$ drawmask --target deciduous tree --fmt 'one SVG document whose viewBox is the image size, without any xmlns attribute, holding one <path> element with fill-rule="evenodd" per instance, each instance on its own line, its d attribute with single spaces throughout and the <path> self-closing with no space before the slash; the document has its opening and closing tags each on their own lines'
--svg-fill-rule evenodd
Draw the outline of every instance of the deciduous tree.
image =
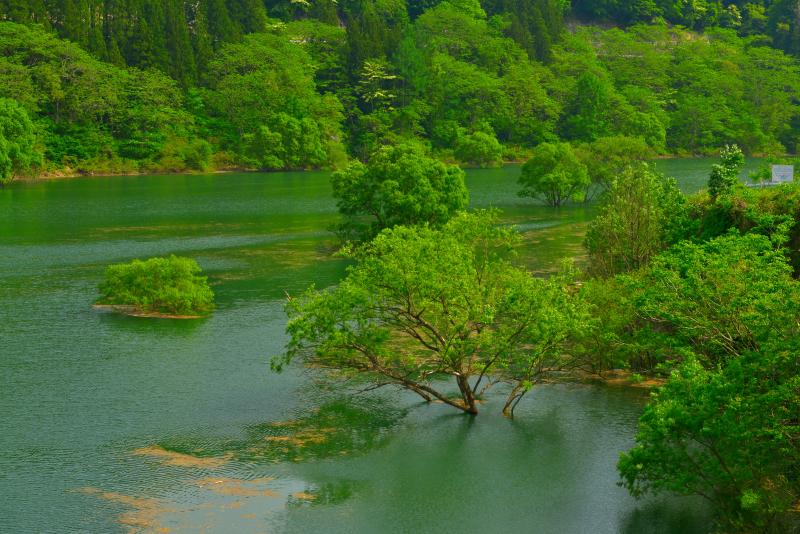
<svg viewBox="0 0 800 534">
<path fill-rule="evenodd" d="M 532 157 L 523 165 L 519 181 L 523 188 L 520 192 L 520 196 L 532 197 L 544 200 L 549 206 L 558 207 L 570 200 L 579 201 L 584 199 L 590 180 L 586 166 L 576 156 L 570 144 L 566 143 L 543 143 L 534 149 Z"/>
<path fill-rule="evenodd" d="M 512 388 L 503 410 L 510 415 L 524 393 L 545 377 L 568 363 L 563 348 L 570 331 L 585 322 L 585 312 L 558 277 L 551 280 L 535 278 L 506 259 L 517 238 L 512 228 L 496 226 L 496 218 L 484 213 L 470 215 L 461 213 L 439 230 L 428 227 L 398 227 L 386 230 L 352 256 L 357 262 L 337 288 L 319 291 L 312 288 L 304 296 L 290 299 L 287 305 L 289 342 L 285 354 L 272 360 L 277 370 L 297 358 L 344 374 L 369 380 L 373 387 L 392 385 L 413 391 L 427 401 L 437 400 L 472 415 L 478 413 L 481 394 L 496 382 L 509 382 Z"/>
<path fill-rule="evenodd" d="M 413 144 L 380 148 L 366 164 L 358 162 L 351 164 L 347 169 L 334 173 L 332 177 L 333 192 L 340 212 L 346 219 L 341 229 L 346 237 L 368 240 L 378 234 L 381 230 L 399 225 L 429 225 L 434 227 L 443 225 L 457 212 L 466 208 L 468 203 L 468 193 L 464 181 L 464 172 L 456 166 L 445 164 L 425 155 L 421 149 Z"/>
</svg>

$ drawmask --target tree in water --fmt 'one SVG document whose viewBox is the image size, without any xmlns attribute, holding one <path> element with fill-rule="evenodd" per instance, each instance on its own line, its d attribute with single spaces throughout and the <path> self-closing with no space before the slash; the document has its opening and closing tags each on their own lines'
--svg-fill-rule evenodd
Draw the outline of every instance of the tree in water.
<svg viewBox="0 0 800 534">
<path fill-rule="evenodd" d="M 534 149 L 532 156 L 523 166 L 519 182 L 524 188 L 519 192 L 519 196 L 543 199 L 549 206 L 559 207 L 569 200 L 579 201 L 584 199 L 590 180 L 586 166 L 578 158 L 569 143 L 543 143 Z"/>
<path fill-rule="evenodd" d="M 381 230 L 399 225 L 427 225 L 438 227 L 444 224 L 457 212 L 466 208 L 468 204 L 468 193 L 464 180 L 464 172 L 456 166 L 446 164 L 425 155 L 421 148 L 410 144 L 380 148 L 366 165 L 358 162 L 332 175 L 333 192 L 340 212 L 346 219 L 340 229 L 346 237 L 367 240 L 378 234 Z"/>
<path fill-rule="evenodd" d="M 296 358 L 337 372 L 346 377 L 357 377 L 371 384 L 367 389 L 393 385 L 413 391 L 427 401 L 437 400 L 469 414 L 478 414 L 480 396 L 492 385 L 502 382 L 512 386 L 503 408 L 509 417 L 525 393 L 546 376 L 570 364 L 563 348 L 570 332 L 588 322 L 585 309 L 566 288 L 563 277 L 537 278 L 509 262 L 509 255 L 519 238 L 513 229 L 497 225 L 497 217 L 491 213 L 472 214 L 460 213 L 441 229 L 417 226 L 386 229 L 370 243 L 347 255 L 357 261 L 340 284 L 332 290 L 310 290 L 300 298 L 291 298 L 287 304 L 289 341 L 286 352 L 273 360 L 273 367 L 278 370 Z"/>
</svg>

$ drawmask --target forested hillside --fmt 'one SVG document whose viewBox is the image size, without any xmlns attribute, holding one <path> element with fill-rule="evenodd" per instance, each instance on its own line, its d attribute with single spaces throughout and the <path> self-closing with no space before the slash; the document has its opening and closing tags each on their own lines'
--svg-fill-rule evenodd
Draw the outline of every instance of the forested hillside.
<svg viewBox="0 0 800 534">
<path fill-rule="evenodd" d="M 736 143 L 750 154 L 795 152 L 800 132 L 800 72 L 794 54 L 800 51 L 795 2 L 674 2 L 642 0 L 636 2 L 539 0 L 345 0 L 285 1 L 237 0 L 0 0 L 0 119 L 7 161 L 1 178 L 45 172 L 120 172 L 200 170 L 234 168 L 269 170 L 338 167 L 351 158 L 366 159 L 381 146 L 405 141 L 420 145 L 442 159 L 483 166 L 521 159 L 542 142 L 568 141 L 579 148 L 613 139 L 644 140 L 652 154 L 700 154 L 713 152 L 726 143 Z"/>
</svg>

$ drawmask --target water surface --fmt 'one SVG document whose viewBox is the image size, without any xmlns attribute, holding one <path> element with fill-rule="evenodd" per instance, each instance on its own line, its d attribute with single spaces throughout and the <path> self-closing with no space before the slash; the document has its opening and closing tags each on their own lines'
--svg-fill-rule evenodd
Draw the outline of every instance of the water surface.
<svg viewBox="0 0 800 534">
<path fill-rule="evenodd" d="M 639 391 L 587 386 L 540 387 L 523 402 L 514 421 L 501 418 L 494 397 L 474 420 L 439 404 L 422 405 L 406 394 L 390 391 L 353 396 L 317 372 L 295 368 L 277 376 L 269 371 L 269 357 L 280 352 L 285 341 L 283 295 L 338 282 L 346 264 L 330 256 L 336 245 L 328 229 L 337 219 L 326 172 L 94 178 L 16 184 L 0 191 L 0 496 L 0 531 L 7 532 L 231 532 L 443 532 L 681 533 L 706 532 L 704 508 L 692 499 L 660 498 L 637 503 L 618 487 L 615 466 L 619 452 L 631 446 L 637 418 L 647 397 Z M 205 321 L 171 321 L 125 317 L 91 309 L 106 264 L 171 253 L 195 257 L 210 275 L 219 308 Z M 545 208 L 516 196 L 518 167 L 468 172 L 473 206 L 502 208 L 505 221 L 517 224 L 525 236 L 524 262 L 537 273 L 555 269 L 562 257 L 581 257 L 581 240 L 594 207 Z M 193 464 L 151 453 L 163 447 L 212 460 Z"/>
</svg>

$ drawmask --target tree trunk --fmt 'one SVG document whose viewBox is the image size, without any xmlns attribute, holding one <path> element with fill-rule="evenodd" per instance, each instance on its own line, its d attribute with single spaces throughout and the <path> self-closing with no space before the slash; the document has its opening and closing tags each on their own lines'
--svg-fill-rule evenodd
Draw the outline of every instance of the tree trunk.
<svg viewBox="0 0 800 534">
<path fill-rule="evenodd" d="M 510 392 L 502 411 L 503 415 L 513 419 L 515 409 L 527 391 L 525 389 L 521 384 L 517 384 Z"/>
<path fill-rule="evenodd" d="M 475 416 L 478 412 L 475 399 L 472 388 L 470 387 L 468 379 L 462 375 L 458 374 L 456 377 L 457 382 L 462 398 L 464 405 L 464 411 Z"/>
<path fill-rule="evenodd" d="M 437 399 L 442 402 L 472 415 L 478 414 L 478 412 L 473 394 L 467 379 L 460 376 L 456 376 L 461 394 L 461 400 L 454 400 L 447 397 L 440 392 L 433 388 L 424 384 L 416 382 L 389 370 L 376 366 L 373 370 L 380 373 L 389 378 L 399 385 L 418 394 L 427 401 L 431 401 Z"/>
</svg>

